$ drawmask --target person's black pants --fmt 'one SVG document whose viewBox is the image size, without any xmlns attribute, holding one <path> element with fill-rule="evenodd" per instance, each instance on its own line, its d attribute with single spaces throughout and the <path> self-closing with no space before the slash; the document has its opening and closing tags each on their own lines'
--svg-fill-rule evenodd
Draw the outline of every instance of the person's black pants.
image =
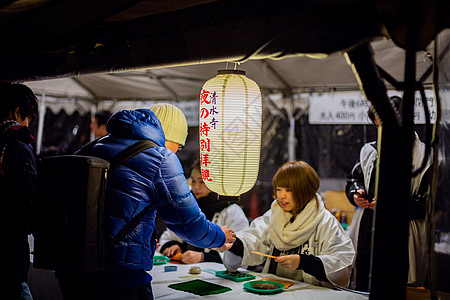
<svg viewBox="0 0 450 300">
<path fill-rule="evenodd" d="M 371 261 L 372 241 L 372 236 L 373 210 L 366 209 L 361 219 L 360 224 L 360 228 L 358 238 L 358 242 L 356 258 L 355 265 L 356 263 L 356 284 L 355 289 L 360 291 L 369 292 L 370 261 Z"/>
</svg>

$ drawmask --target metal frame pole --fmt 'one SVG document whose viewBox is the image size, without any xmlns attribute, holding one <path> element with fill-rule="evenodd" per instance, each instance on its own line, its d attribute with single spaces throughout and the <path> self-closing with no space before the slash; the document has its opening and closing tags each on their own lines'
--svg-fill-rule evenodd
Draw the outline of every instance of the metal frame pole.
<svg viewBox="0 0 450 300">
<path fill-rule="evenodd" d="M 405 299 L 408 268 L 408 207 L 411 179 L 411 145 L 403 133 L 401 118 L 397 115 L 388 98 L 386 88 L 380 76 L 369 44 L 363 44 L 348 52 L 347 56 L 366 98 L 370 101 L 382 123 L 379 127 L 378 142 L 378 154 L 376 180 L 376 192 L 377 202 L 374 220 L 370 286 L 370 299 Z M 409 109 L 404 114 L 409 113 Z"/>
<path fill-rule="evenodd" d="M 39 109 L 39 114 L 38 125 L 36 141 L 36 155 L 39 155 L 41 151 L 43 138 L 44 123 L 46 112 L 46 94 L 42 93 L 40 98 Z"/>
</svg>

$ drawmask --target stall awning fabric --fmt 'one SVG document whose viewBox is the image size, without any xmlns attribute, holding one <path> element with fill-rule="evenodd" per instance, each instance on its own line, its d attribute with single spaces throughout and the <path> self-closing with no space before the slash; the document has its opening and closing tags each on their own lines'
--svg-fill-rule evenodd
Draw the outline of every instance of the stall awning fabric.
<svg viewBox="0 0 450 300">
<path fill-rule="evenodd" d="M 248 77 L 256 81 L 265 94 L 311 92 L 325 92 L 339 90 L 360 90 L 356 80 L 343 54 L 336 52 L 324 58 L 314 58 L 305 55 L 276 60 L 272 59 L 250 60 L 238 65 L 224 62 L 188 66 L 161 68 L 111 74 L 98 74 L 82 75 L 75 78 L 64 78 L 26 82 L 35 92 L 53 96 L 68 98 L 73 97 L 82 99 L 103 100 L 161 100 L 172 101 L 197 99 L 204 82 L 216 75 L 217 70 L 236 67 L 245 70 Z M 403 81 L 404 59 L 404 51 L 395 45 L 391 40 L 381 39 L 371 42 L 377 63 L 399 81 Z M 431 66 L 432 62 L 427 55 L 427 51 L 433 53 L 433 43 L 425 51 L 421 51 L 417 57 L 417 73 L 418 79 Z M 431 75 L 426 80 L 431 82 Z"/>
</svg>

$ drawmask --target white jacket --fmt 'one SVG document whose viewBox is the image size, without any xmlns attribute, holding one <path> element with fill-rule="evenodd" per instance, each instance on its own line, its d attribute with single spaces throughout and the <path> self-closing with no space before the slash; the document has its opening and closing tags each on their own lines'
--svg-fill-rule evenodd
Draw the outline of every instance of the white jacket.
<svg viewBox="0 0 450 300">
<path fill-rule="evenodd" d="M 270 259 L 252 253 L 251 251 L 257 251 L 271 255 L 276 244 L 277 250 L 286 251 L 298 247 L 301 254 L 308 254 L 316 256 L 322 261 L 327 278 L 332 284 L 346 287 L 350 276 L 351 265 L 355 254 L 352 242 L 334 216 L 325 209 L 319 195 L 317 195 L 319 199 L 319 209 L 316 208 L 316 201 L 310 201 L 297 217 L 293 223 L 289 222 L 291 214 L 287 213 L 282 214 L 277 213 L 277 220 L 274 220 L 274 208 L 276 213 L 278 204 L 274 201 L 271 209 L 262 216 L 254 220 L 247 230 L 237 232 L 237 237 L 244 243 L 244 254 L 242 259 L 229 251 L 225 252 L 223 260 L 227 269 L 233 270 L 244 265 L 258 265 L 266 261 L 263 272 L 267 272 L 270 264 Z M 317 285 L 330 285 L 324 282 L 319 282 L 316 278 L 302 270 L 291 270 L 278 265 L 276 275 Z M 272 227 L 279 227 L 278 238 Z M 288 242 L 283 245 L 283 239 Z M 286 225 L 280 226 L 280 222 Z M 291 247 L 297 242 L 296 246 Z"/>
<path fill-rule="evenodd" d="M 408 284 L 414 284 L 422 287 L 425 283 L 428 265 L 427 258 L 427 237 L 425 220 L 418 219 L 409 221 L 408 251 L 409 255 L 409 261 Z M 377 150 L 371 145 L 375 142 L 371 142 L 364 145 L 360 152 L 360 160 L 361 166 L 364 176 L 364 184 L 367 190 L 371 184 L 370 180 L 375 167 L 375 162 L 377 158 Z M 413 143 L 412 158 L 412 162 L 413 170 L 417 170 L 421 166 L 423 158 L 425 155 L 425 144 L 421 142 L 417 133 L 415 133 L 415 139 Z M 365 209 L 366 208 L 359 208 L 356 211 L 348 231 L 357 251 L 360 221 Z M 424 169 L 416 176 L 411 179 L 411 195 L 417 195 L 421 185 L 423 177 L 431 165 L 433 153 L 432 151 Z M 353 274 L 352 283 L 355 279 L 357 270 L 355 263 Z M 370 234 L 368 231 L 364 234 Z"/>
<path fill-rule="evenodd" d="M 248 220 L 240 206 L 233 204 L 228 206 L 220 211 L 215 213 L 211 221 L 212 222 L 220 226 L 224 226 L 227 225 L 231 229 L 236 232 L 240 230 L 244 230 L 248 228 L 249 224 Z M 170 241 L 176 241 L 183 244 L 183 240 L 176 235 L 175 233 L 168 229 L 166 229 L 162 234 L 159 241 L 162 245 Z M 223 259 L 222 251 L 220 254 Z M 208 249 L 205 249 L 205 252 L 208 252 Z"/>
</svg>

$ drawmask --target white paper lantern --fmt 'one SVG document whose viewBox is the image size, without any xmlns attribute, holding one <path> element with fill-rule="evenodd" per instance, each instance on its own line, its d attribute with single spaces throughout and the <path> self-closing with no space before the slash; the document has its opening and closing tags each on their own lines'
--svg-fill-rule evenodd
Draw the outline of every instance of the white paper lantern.
<svg viewBox="0 0 450 300">
<path fill-rule="evenodd" d="M 200 162 L 203 180 L 209 189 L 223 196 L 238 196 L 250 190 L 255 184 L 259 169 L 261 139 L 262 105 L 260 89 L 254 81 L 246 77 L 243 70 L 219 70 L 217 76 L 207 81 L 202 88 L 200 96 L 200 121 L 199 126 L 200 148 Z"/>
</svg>

